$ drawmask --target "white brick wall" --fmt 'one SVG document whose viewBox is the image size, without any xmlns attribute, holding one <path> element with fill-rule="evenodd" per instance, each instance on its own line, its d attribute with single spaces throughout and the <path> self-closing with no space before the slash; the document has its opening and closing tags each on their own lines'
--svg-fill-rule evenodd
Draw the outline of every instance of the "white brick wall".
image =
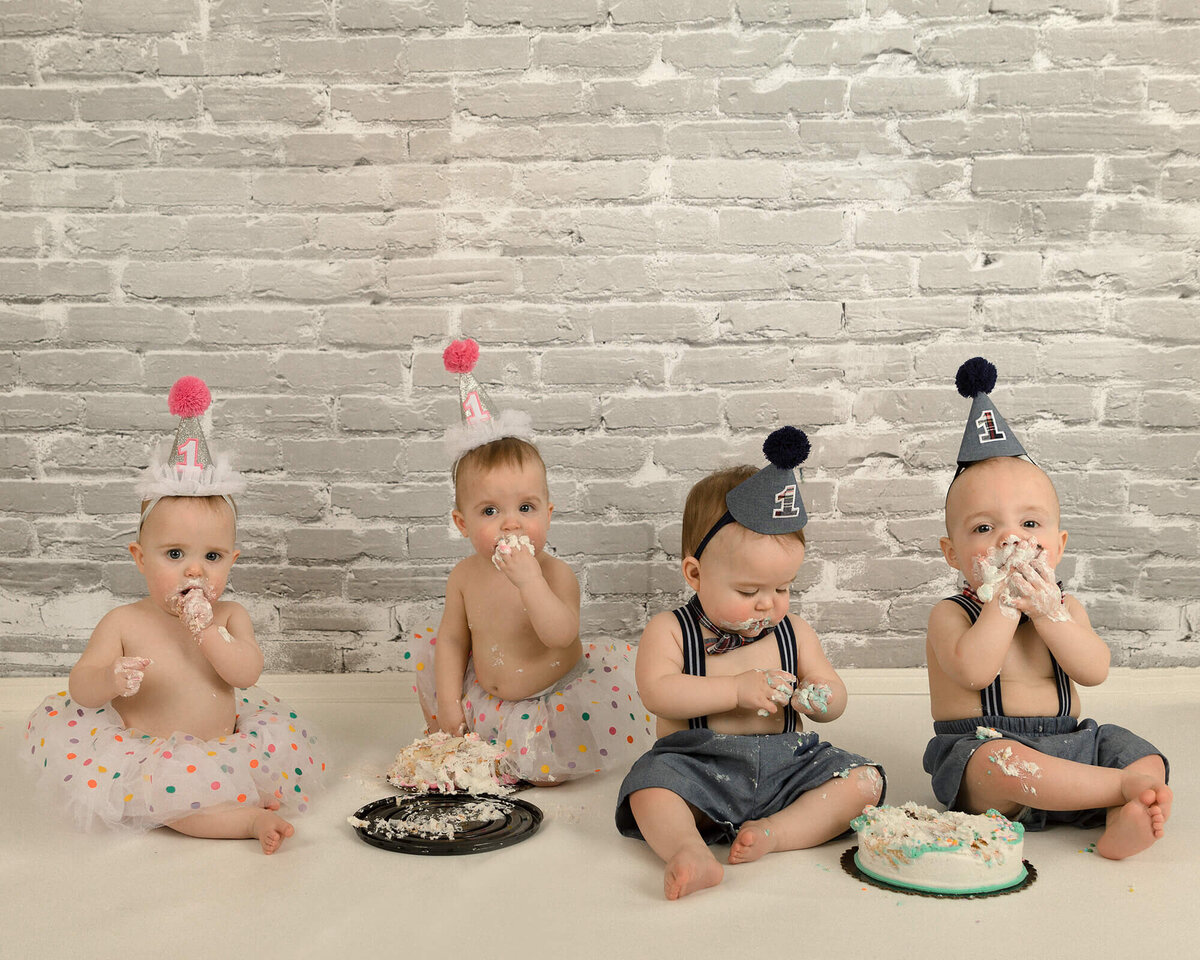
<svg viewBox="0 0 1200 960">
<path fill-rule="evenodd" d="M 448 338 L 473 334 L 485 347 L 479 374 L 499 400 L 532 411 L 551 470 L 556 545 L 581 576 L 588 631 L 635 638 L 648 614 L 678 600 L 679 513 L 687 485 L 718 463 L 757 459 L 762 436 L 782 421 L 804 426 L 815 439 L 806 485 L 811 545 L 797 602 L 841 665 L 919 665 L 927 610 L 953 583 L 936 552 L 940 507 L 966 408 L 950 386 L 959 361 L 983 352 L 1002 369 L 996 400 L 1059 485 L 1071 540 L 1065 574 L 1124 665 L 1200 664 L 1200 453 L 1200 275 L 1200 5 L 1192 0 L 338 0 L 12 0 L 0 7 L 0 623 L 0 673 L 64 673 L 103 612 L 142 586 L 124 549 L 135 514 L 129 479 L 171 425 L 163 396 L 178 375 L 201 374 L 215 391 L 216 436 L 252 475 L 234 591 L 252 610 L 273 670 L 353 671 L 403 668 L 406 637 L 436 622 L 444 575 L 464 550 L 447 532 L 449 489 L 438 436 L 456 414 L 456 393 L 438 358 Z"/>
</svg>

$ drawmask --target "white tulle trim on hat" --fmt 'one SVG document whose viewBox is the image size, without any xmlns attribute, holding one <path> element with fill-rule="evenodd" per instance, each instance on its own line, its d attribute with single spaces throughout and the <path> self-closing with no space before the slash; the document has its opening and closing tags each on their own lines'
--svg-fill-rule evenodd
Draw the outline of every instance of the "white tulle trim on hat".
<svg viewBox="0 0 1200 960">
<path fill-rule="evenodd" d="M 242 493 L 246 488 L 246 482 L 242 474 L 236 471 L 227 455 L 214 455 L 214 462 L 206 467 L 178 467 L 166 461 L 165 450 L 155 452 L 151 465 L 139 476 L 135 489 L 139 497 L 144 500 L 170 496 L 193 497 L 216 496 L 229 496 Z"/>
<path fill-rule="evenodd" d="M 506 409 L 489 420 L 483 421 L 476 420 L 454 426 L 448 429 L 444 437 L 444 448 L 452 463 L 456 463 L 466 453 L 480 446 L 505 437 L 514 437 L 529 441 L 533 439 L 532 419 L 529 413 L 520 410 Z"/>
</svg>

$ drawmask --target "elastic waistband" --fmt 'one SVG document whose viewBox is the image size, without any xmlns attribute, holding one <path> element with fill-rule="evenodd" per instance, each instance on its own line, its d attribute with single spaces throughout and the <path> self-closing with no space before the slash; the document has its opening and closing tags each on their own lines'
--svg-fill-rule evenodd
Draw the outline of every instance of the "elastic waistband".
<svg viewBox="0 0 1200 960">
<path fill-rule="evenodd" d="M 1029 736 L 1059 735 L 1073 732 L 1078 728 L 1081 721 L 1073 717 L 1042 716 L 1034 717 L 981 716 L 945 721 L 935 721 L 933 725 L 935 734 L 950 734 L 961 735 L 975 732 L 977 727 L 991 727 L 1001 732 Z"/>
<path fill-rule="evenodd" d="M 561 690 L 564 686 L 581 677 L 587 672 L 589 665 L 586 657 L 580 656 L 574 667 L 564 675 L 553 682 L 543 690 L 523 699 L 534 700 L 539 700 Z"/>
</svg>

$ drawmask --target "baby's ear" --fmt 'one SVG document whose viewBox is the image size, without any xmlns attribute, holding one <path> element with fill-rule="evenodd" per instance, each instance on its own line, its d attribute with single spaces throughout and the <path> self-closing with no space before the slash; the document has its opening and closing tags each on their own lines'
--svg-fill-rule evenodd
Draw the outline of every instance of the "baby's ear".
<svg viewBox="0 0 1200 960">
<path fill-rule="evenodd" d="M 139 541 L 135 541 L 128 544 L 128 549 L 139 570 L 142 570 L 143 560 L 143 549 Z"/>
<path fill-rule="evenodd" d="M 452 519 L 455 526 L 463 537 L 468 536 L 465 522 L 465 518 L 459 510 L 456 509 L 452 511 Z"/>
<path fill-rule="evenodd" d="M 681 570 L 686 583 L 693 591 L 697 588 L 699 577 L 700 563 L 694 556 L 688 556 L 683 559 L 681 563 Z"/>
<path fill-rule="evenodd" d="M 943 555 L 948 565 L 955 570 L 961 570 L 957 561 L 957 555 L 950 537 L 941 537 L 939 540 L 939 545 L 943 553 Z"/>
</svg>

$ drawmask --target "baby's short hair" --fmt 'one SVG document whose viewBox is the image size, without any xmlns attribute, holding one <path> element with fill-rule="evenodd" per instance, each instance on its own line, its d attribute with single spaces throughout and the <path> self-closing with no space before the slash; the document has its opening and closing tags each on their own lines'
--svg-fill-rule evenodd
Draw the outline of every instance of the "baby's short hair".
<svg viewBox="0 0 1200 960">
<path fill-rule="evenodd" d="M 683 558 L 693 556 L 701 541 L 726 511 L 726 495 L 735 487 L 757 473 L 759 468 L 747 465 L 741 465 L 722 469 L 711 474 L 696 483 L 688 493 L 683 514 L 681 544 Z M 806 543 L 803 529 L 780 535 L 795 538 L 802 544 Z"/>
<path fill-rule="evenodd" d="M 515 437 L 503 437 L 471 449 L 455 463 L 453 474 L 456 504 L 461 508 L 459 501 L 460 485 L 464 474 L 480 475 L 500 466 L 509 466 L 524 467 L 527 463 L 536 462 L 545 473 L 545 464 L 536 447 L 528 441 Z"/>
</svg>

